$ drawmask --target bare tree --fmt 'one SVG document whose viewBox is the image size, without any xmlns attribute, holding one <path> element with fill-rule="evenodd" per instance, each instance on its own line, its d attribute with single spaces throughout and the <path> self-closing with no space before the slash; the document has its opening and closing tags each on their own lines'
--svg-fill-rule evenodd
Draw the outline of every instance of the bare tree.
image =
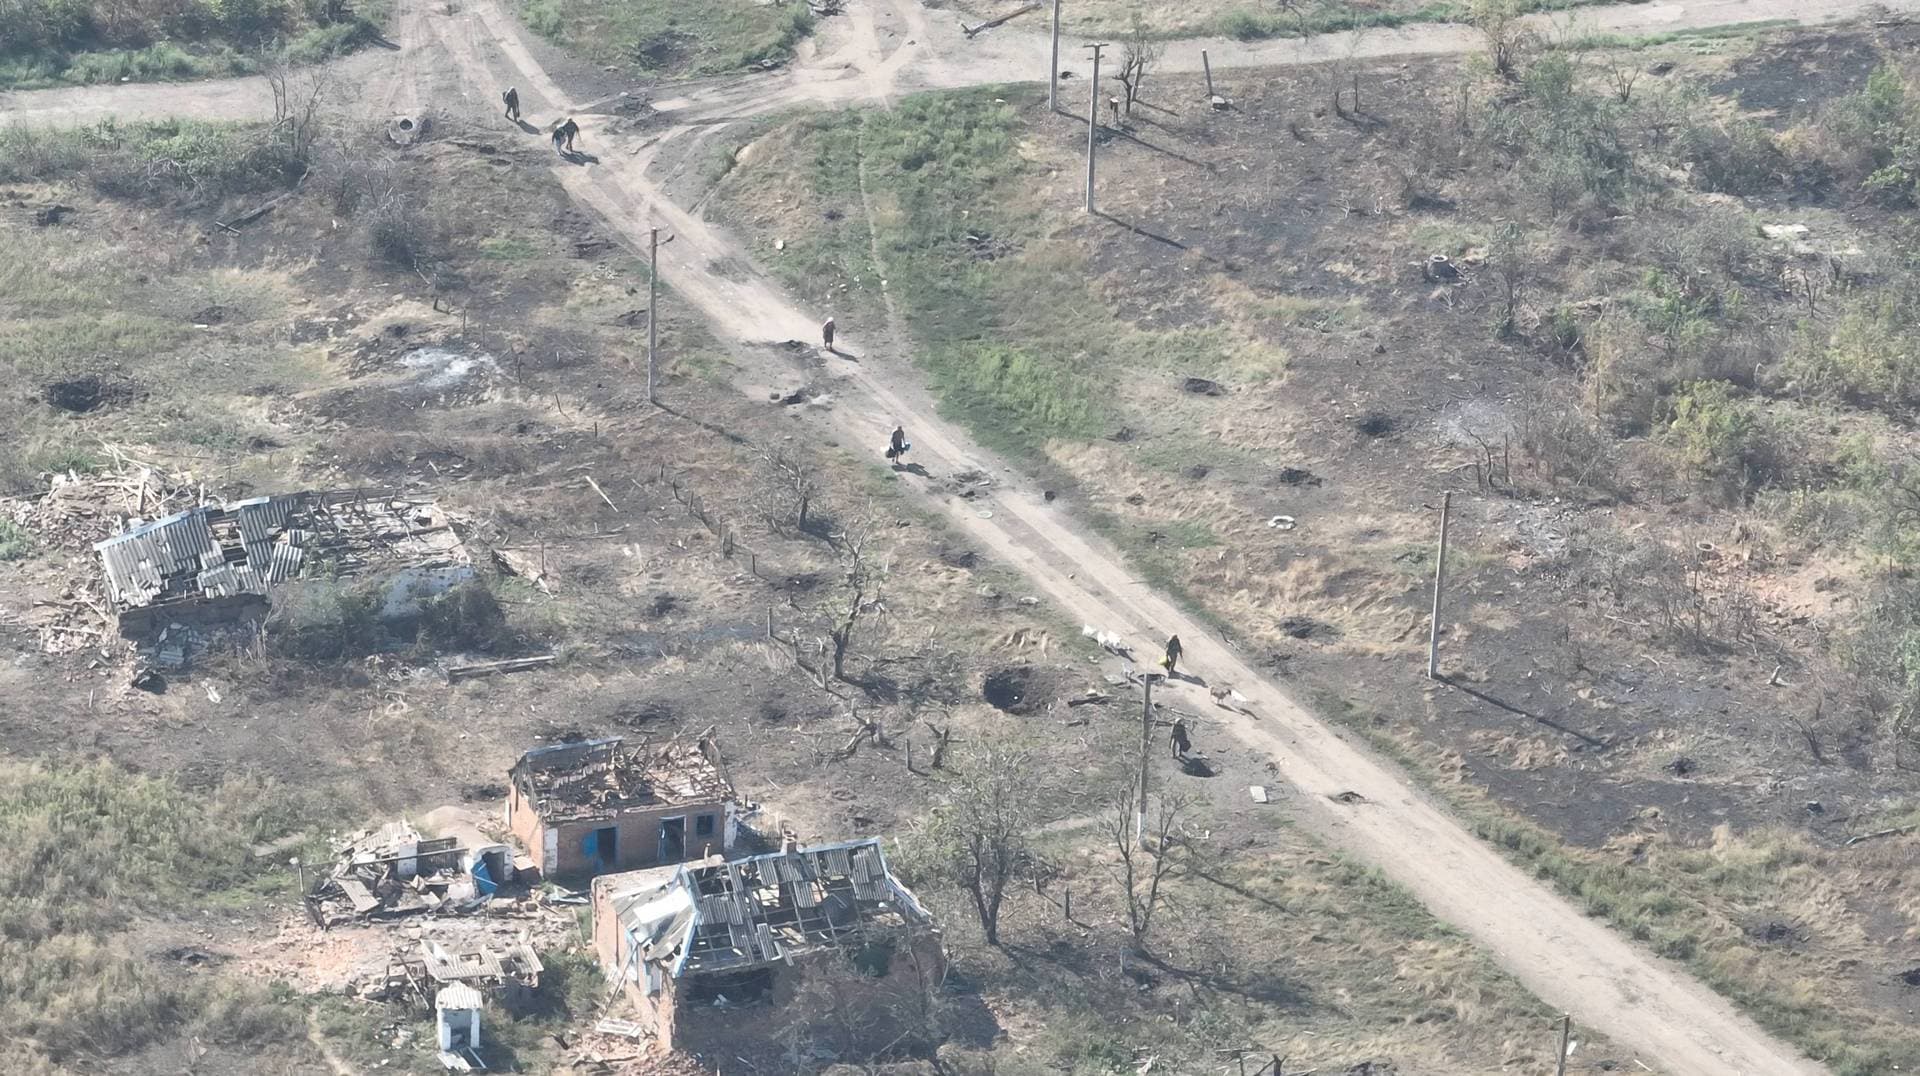
<svg viewBox="0 0 1920 1076">
<path fill-rule="evenodd" d="M 1155 913 L 1164 903 L 1163 882 L 1184 871 L 1190 847 L 1180 821 L 1187 803 L 1179 797 L 1160 796 L 1149 813 L 1144 842 L 1136 840 L 1136 815 L 1139 809 L 1140 788 L 1130 778 L 1117 785 L 1110 799 L 1104 828 L 1117 855 L 1114 870 L 1126 902 L 1129 928 L 1137 947 L 1144 948 Z"/>
<path fill-rule="evenodd" d="M 283 58 L 273 58 L 262 67 L 262 75 L 268 83 L 274 102 L 273 136 L 284 144 L 293 159 L 303 164 L 309 161 L 320 130 L 318 118 L 331 81 L 323 66 L 298 72 Z"/>
<path fill-rule="evenodd" d="M 1032 829 L 1035 800 L 1032 754 L 1004 738 L 986 738 L 967 751 L 966 764 L 955 772 L 948 800 L 937 808 L 919 833 L 919 851 L 928 872 L 960 888 L 974 906 L 988 945 L 999 945 L 999 918 L 1006 891 L 1017 870 L 1029 857 L 1026 836 Z"/>
<path fill-rule="evenodd" d="M 784 450 L 776 447 L 763 446 L 757 451 L 767 467 L 777 494 L 785 500 L 784 508 L 779 516 L 769 515 L 769 521 L 777 529 L 790 518 L 797 529 L 803 532 L 809 527 L 811 506 L 821 491 L 821 484 L 814 469 Z"/>
<path fill-rule="evenodd" d="M 1164 50 L 1163 44 L 1151 37 L 1139 13 L 1134 11 L 1124 42 L 1119 73 L 1115 76 L 1124 88 L 1124 113 L 1130 118 L 1133 105 L 1143 90 L 1147 77 L 1160 60 Z"/>
<path fill-rule="evenodd" d="M 1526 57 L 1543 43 L 1540 35 L 1527 26 L 1523 19 L 1525 8 L 1521 0 L 1472 0 L 1469 6 L 1469 22 L 1483 34 L 1487 43 L 1487 57 L 1496 74 L 1508 81 L 1519 81 Z"/>
<path fill-rule="evenodd" d="M 828 633 L 832 648 L 833 677 L 847 681 L 845 665 L 862 625 L 885 616 L 885 608 L 882 602 L 883 585 L 890 566 L 885 560 L 875 557 L 869 549 L 876 523 L 873 510 L 871 506 L 859 522 L 832 538 L 840 557 L 843 570 L 843 586 Z"/>
</svg>

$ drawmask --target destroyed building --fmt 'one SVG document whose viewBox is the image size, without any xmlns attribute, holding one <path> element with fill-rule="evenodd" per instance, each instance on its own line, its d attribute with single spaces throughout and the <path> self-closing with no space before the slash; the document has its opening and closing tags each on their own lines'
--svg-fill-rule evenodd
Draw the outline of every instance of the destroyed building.
<svg viewBox="0 0 1920 1076">
<path fill-rule="evenodd" d="M 793 848 L 731 862 L 717 859 L 600 877 L 591 886 L 595 951 L 612 984 L 621 988 L 639 1012 L 637 1022 L 670 1048 L 696 1050 L 741 1036 L 751 1025 L 770 1035 L 820 1017 L 834 1026 L 816 1031 L 838 1037 L 843 1050 L 880 1049 L 926 1027 L 928 996 L 944 974 L 944 953 L 930 915 L 913 894 L 893 876 L 877 838 L 810 848 Z M 755 1007 L 767 1010 L 743 1021 L 733 1010 Z"/>
<path fill-rule="evenodd" d="M 595 873 L 678 862 L 732 849 L 739 827 L 737 804 L 714 741 L 704 736 L 695 743 L 679 741 L 629 748 L 618 738 L 556 745 L 527 751 L 510 770 L 506 817 L 507 830 L 526 848 L 544 876 Z"/>
<path fill-rule="evenodd" d="M 109 600 L 124 635 L 145 635 L 178 622 L 189 626 L 229 622 L 266 614 L 272 589 L 302 577 L 379 579 L 384 585 L 378 614 L 384 619 L 402 618 L 416 611 L 421 601 L 474 577 L 470 560 L 446 516 L 431 500 L 379 491 L 341 490 L 299 492 L 215 505 L 204 504 L 132 526 L 94 545 L 103 562 Z"/>
</svg>

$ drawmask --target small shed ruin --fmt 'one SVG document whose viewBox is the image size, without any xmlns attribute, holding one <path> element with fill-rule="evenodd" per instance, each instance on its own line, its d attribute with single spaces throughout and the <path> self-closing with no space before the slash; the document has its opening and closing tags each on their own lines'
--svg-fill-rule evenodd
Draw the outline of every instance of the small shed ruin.
<svg viewBox="0 0 1920 1076">
<path fill-rule="evenodd" d="M 699 863 L 602 876 L 591 886 L 595 951 L 612 984 L 622 989 L 639 1011 L 638 1023 L 670 1048 L 697 1050 L 745 1033 L 744 1028 L 794 1026 L 788 1018 L 742 1020 L 730 1011 L 753 1007 L 798 1010 L 799 1018 L 828 1017 L 832 1034 L 896 1043 L 926 1022 L 928 993 L 944 975 L 944 954 L 930 914 L 890 870 L 879 841 L 871 838 L 813 848 L 794 848 L 730 862 L 714 858 Z M 809 979 L 832 983 L 824 995 L 810 996 Z M 860 1042 L 841 1042 L 843 1049 L 860 1050 Z"/>
<path fill-rule="evenodd" d="M 709 736 L 692 743 L 679 740 L 630 748 L 619 738 L 556 745 L 527 751 L 510 770 L 505 823 L 547 876 L 615 871 L 676 862 L 731 850 L 739 828 L 737 801 L 716 745 Z"/>
<path fill-rule="evenodd" d="M 480 1044 L 480 1016 L 484 1001 L 479 992 L 470 986 L 456 983 L 440 990 L 435 1000 L 439 1050 L 443 1064 L 450 1070 L 469 1071 L 477 1061 Z"/>
</svg>

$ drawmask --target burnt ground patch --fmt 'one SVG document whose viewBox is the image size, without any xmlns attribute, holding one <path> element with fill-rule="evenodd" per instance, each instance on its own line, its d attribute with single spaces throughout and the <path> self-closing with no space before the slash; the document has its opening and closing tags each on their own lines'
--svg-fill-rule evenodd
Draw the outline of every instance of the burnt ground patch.
<svg viewBox="0 0 1920 1076">
<path fill-rule="evenodd" d="M 86 414 L 101 410 L 131 398 L 134 394 L 130 385 L 96 375 L 84 375 L 50 382 L 43 386 L 41 396 L 46 403 L 58 410 L 74 414 Z"/>
</svg>

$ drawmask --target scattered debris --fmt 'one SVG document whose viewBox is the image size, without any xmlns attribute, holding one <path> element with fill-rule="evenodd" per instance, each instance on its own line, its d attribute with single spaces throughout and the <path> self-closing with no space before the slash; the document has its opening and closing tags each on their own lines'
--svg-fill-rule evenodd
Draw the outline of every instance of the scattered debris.
<svg viewBox="0 0 1920 1076">
<path fill-rule="evenodd" d="M 1082 632 L 1083 637 L 1092 638 L 1100 646 L 1109 652 L 1121 657 L 1132 658 L 1132 651 L 1121 634 L 1100 629 L 1092 625 L 1083 625 Z"/>
<path fill-rule="evenodd" d="M 1275 479 L 1282 485 L 1298 487 L 1302 486 L 1317 487 L 1322 484 L 1322 479 L 1307 470 L 1291 466 L 1282 468 L 1275 473 Z"/>
<path fill-rule="evenodd" d="M 62 224 L 67 216 L 78 213 L 74 207 L 63 204 L 53 204 L 33 209 L 31 217 L 32 224 L 39 227 L 56 226 Z"/>
<path fill-rule="evenodd" d="M 344 919 L 381 917 L 429 912 L 469 912 L 486 903 L 499 885 L 512 878 L 512 853 L 504 844 L 462 849 L 458 837 L 425 838 L 407 822 L 399 821 L 355 834 L 338 845 L 333 866 L 320 872 L 303 895 L 310 919 L 322 929 Z"/>
<path fill-rule="evenodd" d="M 1328 798 L 1335 802 L 1348 805 L 1359 804 L 1371 802 L 1365 797 L 1354 791 L 1348 790 L 1335 794 L 1331 794 Z"/>
<path fill-rule="evenodd" d="M 1289 531 L 1295 528 L 1297 524 L 1295 517 L 1287 515 L 1276 515 L 1268 519 L 1267 524 L 1270 528 Z"/>
<path fill-rule="evenodd" d="M 1423 265 L 1423 275 L 1428 282 L 1453 282 L 1461 279 L 1462 275 L 1459 269 L 1446 254 L 1432 254 Z"/>
<path fill-rule="evenodd" d="M 1270 802 L 1268 791 L 1265 786 L 1254 785 L 1249 787 L 1249 794 L 1254 803 L 1265 804 Z"/>
<path fill-rule="evenodd" d="M 1226 388 L 1218 382 L 1205 378 L 1190 376 L 1183 380 L 1182 387 L 1186 392 L 1213 397 L 1219 397 L 1227 394 Z"/>
</svg>

